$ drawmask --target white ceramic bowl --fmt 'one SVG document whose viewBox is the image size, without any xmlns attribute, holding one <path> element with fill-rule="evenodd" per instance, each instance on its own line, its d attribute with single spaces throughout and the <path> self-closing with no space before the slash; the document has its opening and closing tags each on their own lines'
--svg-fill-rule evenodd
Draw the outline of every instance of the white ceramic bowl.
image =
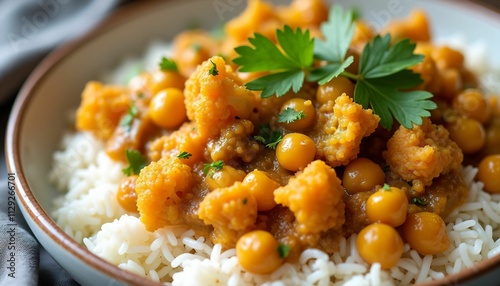
<svg viewBox="0 0 500 286">
<path fill-rule="evenodd" d="M 198 0 L 180 1 L 147 1 L 122 9 L 97 29 L 83 38 L 67 45 L 51 54 L 33 73 L 22 89 L 14 105 L 9 122 L 6 143 L 6 155 L 10 171 L 17 174 L 18 181 L 17 200 L 24 217 L 40 242 L 56 261 L 80 283 L 86 285 L 118 285 L 123 284 L 156 285 L 151 281 L 120 269 L 95 256 L 64 233 L 48 215 L 57 192 L 48 180 L 48 172 L 52 161 L 51 156 L 58 146 L 64 131 L 70 127 L 66 114 L 78 106 L 81 92 L 86 82 L 97 77 L 104 70 L 112 69 L 127 55 L 135 54 L 139 56 L 151 40 L 159 38 L 167 40 L 194 22 L 205 28 L 211 28 L 221 21 L 226 21 L 244 9 L 246 1 L 242 0 Z M 374 26 L 384 25 L 388 20 L 404 16 L 417 5 L 427 11 L 433 25 L 434 36 L 442 37 L 456 33 L 464 34 L 470 41 L 483 40 L 490 48 L 489 59 L 500 67 L 500 55 L 497 50 L 500 45 L 500 16 L 496 13 L 466 1 L 444 1 L 378 0 L 374 1 L 346 0 L 341 1 L 357 7 Z M 500 255 L 478 264 L 473 268 L 429 285 L 453 285 L 464 282 L 472 278 L 481 279 L 487 272 L 500 267 Z"/>
</svg>

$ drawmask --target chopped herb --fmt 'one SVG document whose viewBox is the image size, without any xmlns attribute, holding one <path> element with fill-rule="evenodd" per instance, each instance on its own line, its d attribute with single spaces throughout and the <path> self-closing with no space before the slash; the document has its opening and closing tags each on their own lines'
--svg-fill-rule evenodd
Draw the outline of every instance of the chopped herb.
<svg viewBox="0 0 500 286">
<path fill-rule="evenodd" d="M 133 102 L 132 102 L 127 113 L 123 116 L 121 120 L 119 125 L 123 127 L 128 131 L 130 131 L 131 126 L 134 119 L 137 116 L 138 112 L 137 108 Z"/>
<path fill-rule="evenodd" d="M 213 76 L 217 76 L 219 73 L 217 69 L 217 67 L 215 63 L 211 60 L 210 61 L 212 65 L 211 69 L 209 70 L 209 74 Z"/>
<path fill-rule="evenodd" d="M 244 198 L 242 202 L 243 202 L 243 205 L 246 205 L 248 201 L 247 198 Z"/>
<path fill-rule="evenodd" d="M 211 170 L 212 169 L 216 171 L 218 171 L 222 169 L 224 165 L 224 161 L 223 160 L 219 160 L 211 163 L 204 164 L 203 172 L 206 176 Z"/>
<path fill-rule="evenodd" d="M 283 30 L 277 30 L 277 45 L 260 34 L 255 34 L 253 38 L 249 38 L 250 46 L 241 46 L 234 49 L 239 56 L 233 61 L 240 66 L 240 71 L 247 72 L 267 71 L 271 74 L 255 79 L 245 85 L 249 90 L 262 90 L 261 97 L 282 96 L 291 90 L 296 93 L 301 89 L 305 78 L 309 81 L 323 84 L 340 75 L 356 81 L 354 100 L 365 108 L 371 108 L 381 119 L 380 124 L 386 129 L 390 130 L 395 119 L 405 127 L 411 129 L 413 124 L 422 125 L 422 117 L 430 117 L 430 111 L 438 106 L 431 100 L 432 94 L 425 91 L 411 90 L 423 82 L 419 75 L 408 69 L 422 61 L 424 56 L 413 53 L 416 45 L 406 39 L 391 45 L 391 35 L 377 36 L 365 46 L 359 64 L 359 74 L 353 74 L 344 70 L 354 62 L 353 56 L 346 57 L 354 32 L 356 12 L 352 10 L 344 10 L 339 6 L 332 6 L 328 21 L 320 27 L 325 40 L 311 38 L 308 30 L 304 31 L 285 26 Z M 317 68 L 313 66 L 313 60 L 321 60 L 326 64 Z"/>
<path fill-rule="evenodd" d="M 272 149 L 276 149 L 277 144 L 280 142 L 283 136 L 281 132 L 277 130 L 271 131 L 269 124 L 265 124 L 265 125 L 260 126 L 258 135 L 254 136 L 254 139 L 259 142 L 263 144 L 268 148 Z"/>
<path fill-rule="evenodd" d="M 200 52 L 202 48 L 201 44 L 197 42 L 196 42 L 192 44 L 191 47 L 194 51 L 196 53 Z"/>
<path fill-rule="evenodd" d="M 390 190 L 391 186 L 390 188 L 390 185 L 385 183 L 383 187 L 383 190 L 387 191 Z"/>
<path fill-rule="evenodd" d="M 141 99 L 144 98 L 144 93 L 141 92 L 137 94 L 137 97 Z"/>
<path fill-rule="evenodd" d="M 291 89 L 296 93 L 301 89 L 304 80 L 305 72 L 313 64 L 314 44 L 314 39 L 311 38 L 309 30 L 303 32 L 299 27 L 294 31 L 289 26 L 285 26 L 283 30 L 277 30 L 277 40 L 281 50 L 270 40 L 262 35 L 257 33 L 249 41 L 253 48 L 248 46 L 241 46 L 234 49 L 240 55 L 233 62 L 241 66 L 240 71 L 245 72 L 268 71 L 272 73 L 245 84 L 249 90 L 262 90 L 261 97 L 266 98 L 274 95 L 281 96 L 285 94 Z"/>
<path fill-rule="evenodd" d="M 419 206 L 427 206 L 428 203 L 424 200 L 420 198 L 418 198 L 416 197 L 412 199 L 412 203 Z"/>
<path fill-rule="evenodd" d="M 129 166 L 123 169 L 122 171 L 125 175 L 130 176 L 134 174 L 138 175 L 140 173 L 141 169 L 147 166 L 147 161 L 145 157 L 137 150 L 128 149 L 125 151 L 127 162 L 128 160 Z"/>
<path fill-rule="evenodd" d="M 191 153 L 184 151 L 182 151 L 177 157 L 177 158 L 184 159 L 189 159 L 192 155 Z"/>
<path fill-rule="evenodd" d="M 282 111 L 279 115 L 278 120 L 278 122 L 283 123 L 291 123 L 297 120 L 299 120 L 305 118 L 306 116 L 303 111 L 297 112 L 295 109 L 288 107 Z"/>
<path fill-rule="evenodd" d="M 166 57 L 162 57 L 160 62 L 159 65 L 160 69 L 163 71 L 178 71 L 178 69 L 177 65 L 175 61 L 170 59 Z"/>
<path fill-rule="evenodd" d="M 277 251 L 279 255 L 279 257 L 283 259 L 287 257 L 289 255 L 291 248 L 290 246 L 280 243 L 279 245 L 278 243 Z"/>
</svg>

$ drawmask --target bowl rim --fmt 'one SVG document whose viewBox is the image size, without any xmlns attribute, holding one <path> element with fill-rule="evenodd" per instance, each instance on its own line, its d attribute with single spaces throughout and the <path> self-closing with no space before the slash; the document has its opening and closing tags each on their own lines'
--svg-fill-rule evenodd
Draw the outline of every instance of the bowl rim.
<svg viewBox="0 0 500 286">
<path fill-rule="evenodd" d="M 24 208 L 31 219 L 53 242 L 90 267 L 103 273 L 115 280 L 133 285 L 164 285 L 120 268 L 90 252 L 87 248 L 75 241 L 61 229 L 42 207 L 38 202 L 30 188 L 23 170 L 19 145 L 21 130 L 26 112 L 39 85 L 50 72 L 66 58 L 85 44 L 115 28 L 120 24 L 140 15 L 146 15 L 159 7 L 182 4 L 188 2 L 177 0 L 154 0 L 129 3 L 112 12 L 106 19 L 86 33 L 64 44 L 50 53 L 42 61 L 34 70 L 23 85 L 18 94 L 12 107 L 8 121 L 5 139 L 5 155 L 8 172 L 14 172 L 19 183 L 16 189 L 16 199 Z M 441 279 L 417 284 L 419 286 L 455 285 L 469 281 L 500 266 L 500 254 L 492 258 L 476 263 L 471 267 L 454 274 L 448 275 Z M 462 7 L 473 10 L 483 15 L 488 19 L 500 24 L 500 9 L 494 7 L 485 3 L 480 3 L 475 0 L 456 1 L 450 0 L 441 0 L 458 7 Z"/>
</svg>

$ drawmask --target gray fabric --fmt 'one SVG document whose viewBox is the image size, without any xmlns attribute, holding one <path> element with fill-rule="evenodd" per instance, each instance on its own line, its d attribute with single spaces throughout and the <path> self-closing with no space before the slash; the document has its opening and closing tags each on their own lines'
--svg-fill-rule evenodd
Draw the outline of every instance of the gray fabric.
<svg viewBox="0 0 500 286">
<path fill-rule="evenodd" d="M 0 104 L 13 95 L 35 66 L 47 52 L 63 42 L 85 32 L 103 18 L 121 0 L 0 0 Z"/>
</svg>

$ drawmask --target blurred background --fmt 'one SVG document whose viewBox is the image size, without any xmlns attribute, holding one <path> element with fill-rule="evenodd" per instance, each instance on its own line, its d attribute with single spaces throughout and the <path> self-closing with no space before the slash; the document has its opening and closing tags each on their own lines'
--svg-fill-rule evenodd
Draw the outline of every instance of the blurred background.
<svg viewBox="0 0 500 286">
<path fill-rule="evenodd" d="M 86 33 L 107 17 L 115 10 L 125 5 L 130 5 L 134 2 L 153 1 L 151 0 L 0 0 L 0 136 L 3 142 L 8 116 L 16 95 L 25 80 L 36 66 L 48 53 L 69 41 Z M 38 285 L 77 285 L 43 250 L 40 250 L 40 266 L 38 278 Z M 4 154 L 4 144 L 0 144 L 0 181 L 6 180 L 6 172 Z M 492 9 L 500 11 L 500 0 L 473 0 Z M 6 209 L 3 205 L 1 198 L 2 210 Z M 159 1 L 175 1 L 173 0 L 155 0 Z M 17 218 L 21 218 L 20 214 Z"/>
</svg>

